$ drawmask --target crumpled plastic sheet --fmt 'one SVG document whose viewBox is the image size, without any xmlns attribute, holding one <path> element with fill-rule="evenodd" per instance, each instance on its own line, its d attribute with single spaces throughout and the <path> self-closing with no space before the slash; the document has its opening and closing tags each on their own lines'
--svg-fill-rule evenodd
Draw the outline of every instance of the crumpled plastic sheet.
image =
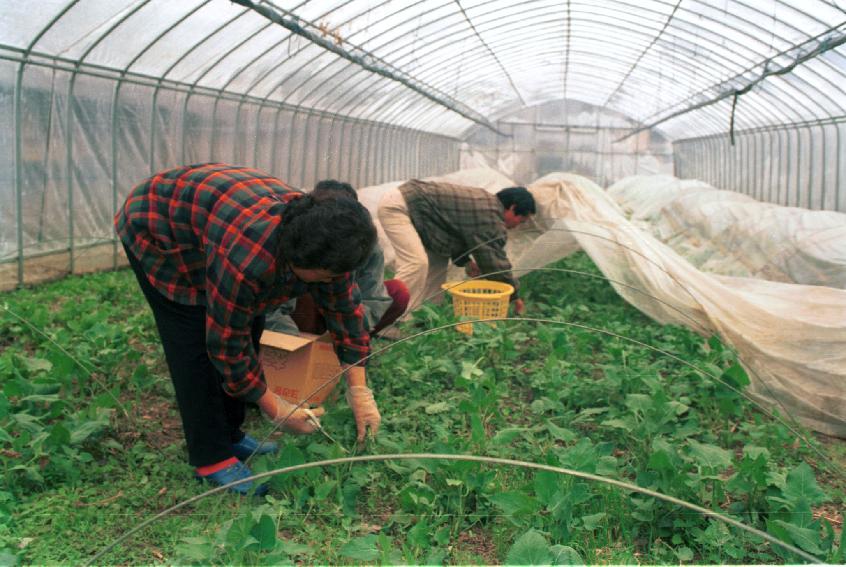
<svg viewBox="0 0 846 567">
<path fill-rule="evenodd" d="M 846 438 L 846 291 L 832 287 L 779 282 L 704 272 L 658 239 L 644 223 L 674 199 L 672 188 L 664 191 L 664 204 L 629 220 L 623 206 L 619 206 L 611 194 L 583 176 L 553 172 L 528 186 L 537 201 L 538 213 L 531 222 L 509 233 L 508 252 L 517 276 L 552 263 L 582 248 L 607 278 L 641 290 L 610 283 L 621 297 L 659 323 L 684 325 L 705 336 L 716 334 L 735 349 L 750 377 L 749 393 L 768 408 L 793 417 L 815 431 Z M 513 184 L 505 177 L 483 170 L 467 170 L 433 179 L 483 187 L 493 192 Z M 360 200 L 375 214 L 379 196 L 400 182 L 361 189 Z M 692 194 L 711 190 L 690 183 Z M 380 230 L 380 241 L 385 245 L 387 262 L 389 245 Z M 746 198 L 730 196 L 726 201 L 747 202 Z M 461 278 L 461 271 L 450 275 Z"/>
</svg>

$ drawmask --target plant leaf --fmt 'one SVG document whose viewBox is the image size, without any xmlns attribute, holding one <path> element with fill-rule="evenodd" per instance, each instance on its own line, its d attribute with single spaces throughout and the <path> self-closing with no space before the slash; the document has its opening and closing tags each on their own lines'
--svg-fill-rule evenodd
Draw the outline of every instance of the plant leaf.
<svg viewBox="0 0 846 567">
<path fill-rule="evenodd" d="M 577 434 L 569 429 L 562 427 L 556 425 L 550 421 L 546 422 L 547 429 L 553 438 L 566 442 L 571 442 L 576 440 Z"/>
<path fill-rule="evenodd" d="M 211 561 L 216 555 L 213 544 L 207 539 L 200 537 L 189 537 L 183 539 L 181 543 L 176 546 L 177 555 L 203 563 Z"/>
<path fill-rule="evenodd" d="M 258 541 L 260 550 L 269 550 L 274 548 L 276 543 L 276 526 L 271 517 L 266 514 L 262 514 L 257 524 L 251 529 L 251 534 Z"/>
<path fill-rule="evenodd" d="M 513 428 L 506 428 L 498 431 L 492 440 L 493 443 L 506 445 L 526 432 L 528 428 L 519 428 L 515 427 Z"/>
<path fill-rule="evenodd" d="M 818 545 L 820 538 L 818 531 L 813 529 L 800 527 L 782 520 L 775 520 L 775 523 L 784 528 L 790 535 L 796 545 L 805 551 L 814 554 L 822 554 L 823 550 Z"/>
<path fill-rule="evenodd" d="M 313 551 L 310 546 L 285 540 L 279 540 L 279 548 L 288 555 L 309 555 L 313 553 Z"/>
<path fill-rule="evenodd" d="M 690 455 L 700 465 L 707 468 L 719 470 L 729 467 L 732 463 L 732 454 L 728 451 L 717 446 L 698 442 L 694 439 L 689 439 L 688 442 L 690 449 Z"/>
<path fill-rule="evenodd" d="M 691 561 L 694 557 L 694 553 L 690 548 L 685 546 L 682 546 L 674 550 L 680 562 L 684 562 Z"/>
<path fill-rule="evenodd" d="M 521 492 L 501 492 L 489 496 L 490 500 L 508 516 L 513 516 L 521 514 L 533 512 L 537 509 L 537 500 Z"/>
<path fill-rule="evenodd" d="M 580 554 L 573 547 L 562 545 L 554 545 L 549 548 L 552 555 L 551 565 L 584 565 L 585 563 Z"/>
<path fill-rule="evenodd" d="M 375 535 L 366 535 L 368 536 L 359 537 L 352 539 L 342 546 L 339 551 L 341 555 L 354 559 L 364 561 L 371 561 L 377 559 L 380 554 L 377 544 L 377 539 Z"/>
<path fill-rule="evenodd" d="M 745 386 L 749 385 L 750 381 L 746 372 L 738 363 L 735 363 L 723 373 L 722 377 L 725 381 L 739 389 L 741 389 Z"/>
<path fill-rule="evenodd" d="M 589 515 L 582 516 L 582 520 L 584 525 L 584 528 L 589 531 L 596 529 L 601 521 L 607 514 L 603 512 L 598 513 Z"/>
<path fill-rule="evenodd" d="M 548 504 L 561 485 L 560 476 L 550 471 L 539 471 L 535 473 L 533 481 L 535 494 L 539 502 L 544 505 Z"/>
<path fill-rule="evenodd" d="M 508 552 L 505 560 L 505 564 L 510 565 L 549 565 L 553 559 L 547 542 L 543 535 L 534 530 L 529 530 L 518 538 L 511 547 Z"/>
<path fill-rule="evenodd" d="M 612 427 L 622 429 L 630 432 L 634 429 L 635 425 L 631 420 L 626 417 L 622 418 L 614 418 L 603 421 L 601 424 L 608 427 Z"/>
<path fill-rule="evenodd" d="M 792 503 L 791 508 L 795 508 L 802 501 L 807 502 L 809 505 L 818 504 L 829 499 L 819 487 L 817 483 L 812 469 L 807 463 L 802 462 L 796 467 L 788 473 L 785 487 L 782 491 L 784 498 Z"/>
</svg>

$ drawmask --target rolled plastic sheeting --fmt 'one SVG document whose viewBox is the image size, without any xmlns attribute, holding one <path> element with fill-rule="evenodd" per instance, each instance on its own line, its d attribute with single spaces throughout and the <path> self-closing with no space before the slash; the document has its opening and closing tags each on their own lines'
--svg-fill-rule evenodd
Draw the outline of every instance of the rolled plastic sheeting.
<svg viewBox="0 0 846 567">
<path fill-rule="evenodd" d="M 750 377 L 749 393 L 781 414 L 789 414 L 810 428 L 831 435 L 846 437 L 846 291 L 829 287 L 791 284 L 749 278 L 717 275 L 701 271 L 649 233 L 630 222 L 610 196 L 588 180 L 567 174 L 549 174 L 528 187 L 542 206 L 539 215 L 549 230 L 515 261 L 516 267 L 542 265 L 556 261 L 571 248 L 570 239 L 574 239 L 608 278 L 633 286 L 670 305 L 675 309 L 624 286 L 613 284 L 617 292 L 632 305 L 659 322 L 685 325 L 704 335 L 717 333 L 723 341 L 736 349 Z M 563 246 L 548 246 L 557 241 L 560 230 Z"/>
<path fill-rule="evenodd" d="M 578 175 L 554 172 L 529 185 L 539 210 L 530 223 L 510 232 L 507 251 L 518 276 L 566 257 L 583 248 L 606 277 L 627 285 L 611 284 L 620 296 L 658 323 L 684 325 L 705 336 L 717 333 L 723 341 L 736 349 L 750 377 L 749 393 L 768 407 L 790 415 L 815 431 L 846 438 L 846 291 L 828 287 L 790 284 L 743 277 L 724 276 L 701 271 L 638 223 L 627 219 L 622 207 L 595 183 Z M 493 192 L 513 183 L 489 169 L 463 171 L 431 179 L 483 187 Z M 380 196 L 403 182 L 397 182 L 361 189 L 360 198 L 374 216 Z M 394 257 L 390 245 L 379 228 L 386 259 Z M 673 201 L 667 189 L 666 199 Z"/>
<path fill-rule="evenodd" d="M 608 194 L 614 197 L 634 222 L 645 228 L 701 270 L 718 274 L 759 278 L 774 281 L 823 286 L 846 289 L 846 214 L 832 211 L 815 211 L 760 202 L 737 192 L 719 190 L 701 181 L 677 179 L 671 176 L 632 176 L 617 182 L 608 189 Z"/>
</svg>

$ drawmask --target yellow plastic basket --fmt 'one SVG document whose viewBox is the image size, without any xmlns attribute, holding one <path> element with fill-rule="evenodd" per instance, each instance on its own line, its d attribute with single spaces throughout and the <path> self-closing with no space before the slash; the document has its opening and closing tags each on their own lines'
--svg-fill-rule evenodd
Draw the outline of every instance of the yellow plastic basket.
<svg viewBox="0 0 846 567">
<path fill-rule="evenodd" d="M 507 317 L 509 300 L 514 291 L 513 286 L 501 282 L 486 280 L 470 280 L 459 282 L 447 282 L 441 287 L 452 296 L 454 311 L 457 318 L 487 319 Z M 465 323 L 456 326 L 456 330 L 469 335 L 473 334 L 473 323 Z"/>
</svg>

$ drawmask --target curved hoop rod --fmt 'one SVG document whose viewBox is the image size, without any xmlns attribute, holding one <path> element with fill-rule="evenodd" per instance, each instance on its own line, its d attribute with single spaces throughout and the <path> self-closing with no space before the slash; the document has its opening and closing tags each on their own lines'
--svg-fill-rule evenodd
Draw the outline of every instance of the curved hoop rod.
<svg viewBox="0 0 846 567">
<path fill-rule="evenodd" d="M 820 559 L 767 533 L 720 513 L 683 500 L 626 482 L 593 474 L 555 466 L 510 459 L 483 456 L 428 453 L 401 454 L 363 455 L 318 461 L 281 468 L 257 474 L 226 485 L 215 488 L 177 504 L 142 522 L 106 546 L 84 563 L 85 566 L 92 565 L 106 553 L 142 529 L 173 512 L 213 494 L 222 492 L 233 486 L 278 475 L 327 466 L 333 466 L 346 464 L 395 460 L 440 460 L 484 463 L 550 472 L 608 485 L 629 491 L 636 492 L 682 507 L 733 526 L 754 535 L 791 552 L 814 564 L 823 563 Z"/>
<path fill-rule="evenodd" d="M 363 362 L 380 355 L 403 343 L 414 340 L 422 336 L 468 323 L 498 321 L 519 321 L 550 325 L 557 325 L 576 328 L 620 339 L 653 351 L 668 357 L 711 379 L 742 397 L 748 401 L 765 415 L 779 423 L 805 442 L 805 444 L 830 466 L 830 472 L 840 477 L 846 476 L 843 472 L 838 469 L 831 459 L 812 444 L 803 433 L 779 416 L 774 414 L 754 399 L 750 395 L 730 384 L 714 374 L 669 352 L 628 337 L 603 329 L 597 328 L 582 324 L 550 319 L 519 317 L 503 317 L 478 320 L 470 320 L 450 323 L 424 330 L 394 342 L 371 353 L 359 362 Z M 284 426 L 297 410 L 304 406 L 306 401 L 329 386 L 344 375 L 345 371 L 341 371 L 327 380 L 307 394 L 302 401 L 294 405 L 290 412 L 280 421 L 263 437 L 263 441 L 269 440 L 270 436 Z M 244 460 L 249 461 L 255 453 Z M 324 432 L 330 440 L 334 440 Z"/>
</svg>

